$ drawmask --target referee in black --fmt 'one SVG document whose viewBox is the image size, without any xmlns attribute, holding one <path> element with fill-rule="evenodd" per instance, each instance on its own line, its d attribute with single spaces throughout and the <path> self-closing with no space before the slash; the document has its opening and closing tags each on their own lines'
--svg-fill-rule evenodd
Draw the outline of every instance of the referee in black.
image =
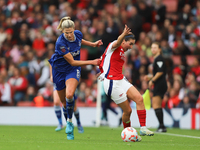
<svg viewBox="0 0 200 150">
<path fill-rule="evenodd" d="M 157 132 L 167 132 L 167 130 L 163 122 L 163 113 L 162 106 L 161 106 L 164 95 L 165 94 L 167 90 L 166 73 L 166 67 L 164 59 L 161 54 L 161 47 L 159 43 L 158 42 L 154 42 L 151 46 L 151 51 L 154 57 L 153 68 L 153 75 L 147 75 L 145 76 L 145 80 L 149 81 L 149 88 L 151 88 L 154 84 L 153 93 L 152 102 L 152 106 L 155 111 L 155 113 L 159 122 L 159 127 L 157 130 Z"/>
</svg>

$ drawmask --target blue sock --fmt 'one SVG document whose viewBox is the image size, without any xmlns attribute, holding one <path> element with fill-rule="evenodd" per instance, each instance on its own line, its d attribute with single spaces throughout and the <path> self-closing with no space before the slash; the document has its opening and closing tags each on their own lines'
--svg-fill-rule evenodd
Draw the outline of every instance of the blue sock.
<svg viewBox="0 0 200 150">
<path fill-rule="evenodd" d="M 66 105 L 67 113 L 67 117 L 68 119 L 72 119 L 73 112 L 74 108 L 74 98 L 71 99 L 67 99 L 66 97 Z"/>
<path fill-rule="evenodd" d="M 79 115 L 79 110 L 77 109 L 74 113 L 77 123 L 77 125 L 81 125 Z"/>
<path fill-rule="evenodd" d="M 67 111 L 63 106 L 63 113 L 66 120 L 67 122 Z"/>
<path fill-rule="evenodd" d="M 60 106 L 54 106 L 55 113 L 57 117 L 59 124 L 62 125 L 62 121 L 61 110 Z"/>
</svg>

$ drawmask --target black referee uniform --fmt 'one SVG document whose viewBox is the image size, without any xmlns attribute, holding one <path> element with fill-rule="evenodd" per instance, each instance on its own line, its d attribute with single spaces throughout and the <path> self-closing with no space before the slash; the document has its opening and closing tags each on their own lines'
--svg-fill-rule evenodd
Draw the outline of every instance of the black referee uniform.
<svg viewBox="0 0 200 150">
<path fill-rule="evenodd" d="M 166 94 L 167 88 L 166 75 L 166 67 L 164 59 L 162 56 L 163 55 L 159 55 L 154 59 L 153 66 L 153 75 L 154 77 L 156 73 L 159 72 L 163 72 L 163 74 L 155 81 L 154 82 L 153 96 L 159 96 L 163 99 L 165 92 Z"/>
</svg>

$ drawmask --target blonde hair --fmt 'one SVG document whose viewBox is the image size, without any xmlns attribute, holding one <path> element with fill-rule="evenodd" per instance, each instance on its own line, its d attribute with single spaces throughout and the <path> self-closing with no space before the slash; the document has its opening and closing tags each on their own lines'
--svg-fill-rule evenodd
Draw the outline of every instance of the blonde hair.
<svg viewBox="0 0 200 150">
<path fill-rule="evenodd" d="M 70 27 L 74 28 L 74 26 L 75 26 L 73 21 L 72 21 L 70 17 L 63 17 L 60 21 L 59 25 L 58 25 L 57 29 L 61 31 L 65 28 L 72 28 Z"/>
</svg>

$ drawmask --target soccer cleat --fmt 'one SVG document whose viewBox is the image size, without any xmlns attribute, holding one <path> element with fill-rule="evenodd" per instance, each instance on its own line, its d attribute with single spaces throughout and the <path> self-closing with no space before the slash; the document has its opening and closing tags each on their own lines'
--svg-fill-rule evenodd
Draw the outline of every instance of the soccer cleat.
<svg viewBox="0 0 200 150">
<path fill-rule="evenodd" d="M 56 129 L 55 128 L 56 133 L 58 131 L 60 131 L 64 128 L 63 125 L 58 125 Z"/>
<path fill-rule="evenodd" d="M 140 142 L 142 140 L 141 136 L 138 135 L 138 137 L 136 141 L 136 142 Z"/>
<path fill-rule="evenodd" d="M 160 127 L 155 131 L 158 132 L 167 132 L 167 131 L 166 127 Z"/>
<path fill-rule="evenodd" d="M 153 136 L 154 134 L 155 133 L 151 131 L 144 126 L 145 127 L 141 127 L 140 130 L 140 135 L 142 136 L 146 135 L 149 136 Z"/>
<path fill-rule="evenodd" d="M 67 134 L 67 139 L 70 140 L 74 140 L 74 135 L 73 130 L 72 132 Z"/>
<path fill-rule="evenodd" d="M 83 127 L 80 125 L 78 125 L 78 131 L 79 133 L 83 133 L 84 131 Z"/>
<path fill-rule="evenodd" d="M 65 129 L 66 134 L 72 133 L 74 129 L 74 126 L 72 122 L 67 121 L 66 130 Z"/>
</svg>

